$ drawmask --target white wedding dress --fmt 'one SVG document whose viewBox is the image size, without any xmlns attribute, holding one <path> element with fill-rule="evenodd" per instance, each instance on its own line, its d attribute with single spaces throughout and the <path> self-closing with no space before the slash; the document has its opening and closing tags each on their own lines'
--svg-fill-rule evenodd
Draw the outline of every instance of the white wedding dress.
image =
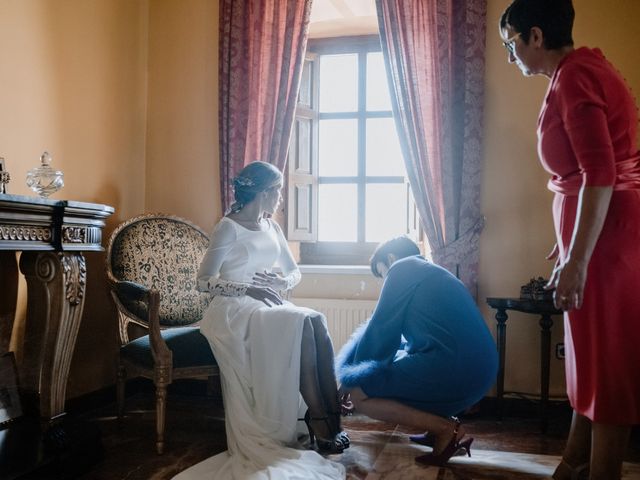
<svg viewBox="0 0 640 480">
<path fill-rule="evenodd" d="M 299 391 L 301 338 L 304 318 L 317 312 L 288 303 L 271 307 L 244 294 L 256 272 L 271 271 L 274 266 L 279 266 L 290 287 L 300 281 L 300 274 L 280 228 L 273 220 L 267 220 L 260 231 L 249 230 L 225 216 L 216 226 L 198 275 L 199 288 L 216 294 L 201 321 L 201 331 L 208 339 L 220 368 L 226 423 L 228 450 L 195 465 L 175 476 L 174 480 L 230 479 L 236 480 L 345 479 L 344 467 L 298 445 L 299 415 L 303 404 Z"/>
</svg>

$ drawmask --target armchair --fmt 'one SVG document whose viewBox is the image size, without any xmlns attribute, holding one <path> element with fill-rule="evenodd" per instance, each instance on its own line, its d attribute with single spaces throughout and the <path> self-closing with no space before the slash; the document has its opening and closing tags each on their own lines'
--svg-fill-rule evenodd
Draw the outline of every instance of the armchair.
<svg viewBox="0 0 640 480">
<path fill-rule="evenodd" d="M 156 390 L 156 449 L 158 454 L 163 454 L 167 387 L 174 379 L 195 378 L 211 379 L 220 373 L 208 341 L 200 332 L 198 324 L 211 299 L 210 294 L 198 292 L 196 288 L 197 269 L 208 246 L 208 237 L 200 228 L 179 217 L 157 214 L 146 214 L 131 219 L 118 226 L 112 234 L 107 246 L 106 269 L 110 291 L 116 307 L 118 316 L 120 344 L 117 379 L 118 418 L 122 418 L 124 411 L 125 383 L 127 379 L 139 376 L 153 380 Z M 129 338 L 129 324 L 136 324 L 148 330 L 147 334 L 133 340 Z"/>
</svg>

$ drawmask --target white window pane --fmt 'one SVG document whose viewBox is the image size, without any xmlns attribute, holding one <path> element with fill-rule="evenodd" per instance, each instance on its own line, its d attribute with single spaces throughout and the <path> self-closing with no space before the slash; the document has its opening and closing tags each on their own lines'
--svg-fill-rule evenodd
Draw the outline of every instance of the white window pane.
<svg viewBox="0 0 640 480">
<path fill-rule="evenodd" d="M 391 110 L 390 91 L 388 85 L 385 67 L 382 52 L 373 52 L 367 54 L 367 83 L 366 100 L 367 110 Z"/>
<path fill-rule="evenodd" d="M 405 176 L 405 168 L 398 138 L 393 118 L 377 118 L 367 120 L 366 142 L 367 162 L 366 170 L 368 176 Z"/>
<path fill-rule="evenodd" d="M 356 54 L 343 54 L 341 55 L 324 55 L 320 57 L 319 100 L 320 112 L 350 112 L 357 111 L 358 91 L 358 63 Z"/>
<path fill-rule="evenodd" d="M 365 228 L 365 236 L 367 242 L 382 242 L 407 233 L 407 188 L 406 184 L 367 184 L 366 189 Z"/>
<path fill-rule="evenodd" d="M 320 184 L 318 192 L 318 241 L 336 241 L 353 242 L 357 241 L 357 186 L 353 184 Z"/>
<path fill-rule="evenodd" d="M 321 120 L 319 127 L 319 176 L 353 176 L 357 175 L 357 120 L 353 119 L 338 119 L 336 120 Z"/>
</svg>

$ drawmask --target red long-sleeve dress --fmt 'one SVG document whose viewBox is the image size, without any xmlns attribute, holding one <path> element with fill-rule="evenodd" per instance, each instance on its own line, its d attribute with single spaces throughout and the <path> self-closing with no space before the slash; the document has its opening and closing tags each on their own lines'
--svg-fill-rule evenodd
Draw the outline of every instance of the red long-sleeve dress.
<svg viewBox="0 0 640 480">
<path fill-rule="evenodd" d="M 556 235 L 561 257 L 565 258 L 572 237 L 579 191 L 582 186 L 613 186 L 613 194 L 605 222 L 589 263 L 582 308 L 565 313 L 565 364 L 568 396 L 574 410 L 596 422 L 625 425 L 640 423 L 640 155 L 637 144 L 638 111 L 633 96 L 621 75 L 605 58 L 598 49 L 578 48 L 563 59 L 553 75 L 538 121 L 539 154 L 544 168 L 552 175 L 548 187 L 555 192 L 553 212 Z"/>
</svg>

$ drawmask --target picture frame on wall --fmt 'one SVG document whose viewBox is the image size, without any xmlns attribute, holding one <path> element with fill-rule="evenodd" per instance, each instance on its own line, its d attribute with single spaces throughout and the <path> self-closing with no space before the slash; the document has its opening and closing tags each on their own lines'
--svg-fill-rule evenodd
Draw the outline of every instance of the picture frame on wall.
<svg viewBox="0 0 640 480">
<path fill-rule="evenodd" d="M 2 428 L 12 421 L 23 415 L 19 392 L 17 371 L 16 367 L 15 358 L 13 352 L 8 352 L 0 356 L 0 428 Z"/>
</svg>

